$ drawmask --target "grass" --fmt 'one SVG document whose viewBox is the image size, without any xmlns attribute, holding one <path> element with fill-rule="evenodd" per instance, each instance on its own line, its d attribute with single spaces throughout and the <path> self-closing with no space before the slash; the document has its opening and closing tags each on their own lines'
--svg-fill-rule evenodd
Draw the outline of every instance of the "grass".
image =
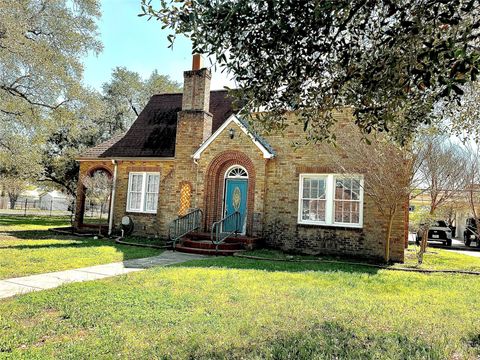
<svg viewBox="0 0 480 360">
<path fill-rule="evenodd" d="M 36 231 L 47 230 L 50 228 L 55 227 L 70 226 L 70 217 L 49 217 L 27 216 L 14 216 L 9 215 L 5 216 L 0 216 L 0 233 L 6 233 L 32 231 Z"/>
<path fill-rule="evenodd" d="M 169 267 L 158 267 L 144 271 L 96 281 L 69 284 L 55 289 L 32 293 L 0 301 L 0 358 L 71 359 L 97 358 L 158 359 L 431 359 L 478 359 L 480 355 L 480 308 L 477 304 L 480 282 L 477 276 L 395 272 L 351 264 L 308 263 L 264 261 L 236 258 L 207 258 Z M 463 260 L 433 248 L 425 266 L 459 265 Z M 256 251 L 257 256 L 285 257 L 280 252 Z M 10 223 L 4 231 L 18 234 L 24 227 Z M 9 241 L 42 241 L 46 239 L 25 239 L 18 237 Z M 78 250 L 73 244 L 70 252 Z M 97 248 L 87 246 L 88 252 Z"/>
<path fill-rule="evenodd" d="M 211 258 L 165 268 L 158 268 L 93 282 L 71 284 L 52 290 L 27 294 L 17 298 L 0 301 L 0 354 L 13 358 L 120 358 L 143 359 L 161 358 L 192 359 L 256 358 L 269 359 L 476 359 L 480 354 L 480 308 L 475 304 L 480 290 L 479 278 L 463 275 L 429 275 L 379 270 L 352 265 L 258 261 L 238 258 Z"/>
<path fill-rule="evenodd" d="M 400 266 L 411 268 L 442 270 L 444 269 L 459 270 L 480 271 L 480 257 L 476 257 L 456 252 L 435 248 L 428 248 L 428 249 L 424 256 L 424 261 L 422 265 L 418 267 L 418 263 L 415 250 L 413 246 L 410 246 L 405 253 L 405 263 Z"/>
<path fill-rule="evenodd" d="M 48 231 L 48 227 L 69 226 L 69 218 L 16 217 L 9 216 L 0 218 L 0 279 L 78 268 L 120 261 L 157 255 L 162 251 L 156 249 L 133 247 L 116 244 L 111 240 L 75 237 L 66 235 L 56 235 Z"/>
<path fill-rule="evenodd" d="M 445 270 L 457 270 L 480 271 L 480 257 L 475 257 L 457 252 L 434 248 L 429 248 L 427 252 L 424 256 L 424 263 L 419 267 L 415 250 L 412 245 L 405 253 L 405 263 L 391 265 L 395 268 L 402 267 L 420 269 Z M 280 251 L 263 249 L 250 251 L 244 254 L 247 255 L 280 260 L 327 260 L 350 261 L 343 258 L 328 256 L 318 257 L 320 256 L 312 256 L 292 255 L 286 254 Z M 359 262 L 359 260 L 350 260 L 353 262 Z"/>
</svg>

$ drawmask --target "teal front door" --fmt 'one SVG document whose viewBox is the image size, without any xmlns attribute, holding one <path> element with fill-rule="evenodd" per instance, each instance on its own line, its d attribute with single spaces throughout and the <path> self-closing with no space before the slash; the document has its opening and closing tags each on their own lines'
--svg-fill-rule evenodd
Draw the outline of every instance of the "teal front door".
<svg viewBox="0 0 480 360">
<path fill-rule="evenodd" d="M 246 217 L 247 207 L 247 200 L 248 180 L 244 179 L 226 179 L 225 190 L 225 217 L 237 211 L 241 214 L 240 233 L 244 233 Z M 226 222 L 222 231 L 227 232 L 231 232 L 235 231 L 235 223 L 231 222 Z"/>
</svg>

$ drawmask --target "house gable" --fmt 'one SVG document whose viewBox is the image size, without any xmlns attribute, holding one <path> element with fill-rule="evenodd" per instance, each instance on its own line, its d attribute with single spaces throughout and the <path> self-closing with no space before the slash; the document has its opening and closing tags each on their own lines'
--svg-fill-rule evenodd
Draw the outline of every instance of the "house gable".
<svg viewBox="0 0 480 360">
<path fill-rule="evenodd" d="M 238 117 L 236 114 L 232 114 L 207 140 L 203 143 L 193 155 L 193 158 L 196 160 L 200 159 L 202 153 L 217 139 L 219 135 L 226 131 L 230 131 L 231 126 L 234 124 L 244 133 L 261 152 L 264 159 L 271 159 L 275 157 L 275 153 L 272 147 L 269 145 L 267 141 L 262 138 L 257 134 L 248 126 L 247 122 Z"/>
</svg>

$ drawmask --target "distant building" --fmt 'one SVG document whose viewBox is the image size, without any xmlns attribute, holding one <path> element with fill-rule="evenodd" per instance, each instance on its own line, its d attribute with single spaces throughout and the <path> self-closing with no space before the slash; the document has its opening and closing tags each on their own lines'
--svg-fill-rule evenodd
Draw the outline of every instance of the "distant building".
<svg viewBox="0 0 480 360">
<path fill-rule="evenodd" d="M 56 191 L 45 192 L 40 195 L 39 198 L 40 209 L 44 210 L 61 211 L 68 211 L 71 202 L 69 198 L 63 193 L 55 190 Z"/>
</svg>

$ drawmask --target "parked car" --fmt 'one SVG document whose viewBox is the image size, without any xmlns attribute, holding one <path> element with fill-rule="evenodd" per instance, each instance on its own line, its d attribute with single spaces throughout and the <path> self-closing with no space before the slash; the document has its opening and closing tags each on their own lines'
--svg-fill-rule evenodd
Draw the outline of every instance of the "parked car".
<svg viewBox="0 0 480 360">
<path fill-rule="evenodd" d="M 441 242 L 447 246 L 452 246 L 452 232 L 451 228 L 447 225 L 445 221 L 441 220 L 436 220 L 430 227 L 428 233 L 428 242 L 434 241 L 437 242 Z M 417 231 L 416 242 L 418 246 L 422 239 L 422 231 Z"/>
<path fill-rule="evenodd" d="M 480 248 L 480 241 L 478 236 L 477 225 L 475 219 L 476 218 L 468 218 L 466 221 L 466 227 L 463 234 L 464 240 L 465 245 L 470 247 L 472 242 L 476 242 L 476 246 Z"/>
</svg>

